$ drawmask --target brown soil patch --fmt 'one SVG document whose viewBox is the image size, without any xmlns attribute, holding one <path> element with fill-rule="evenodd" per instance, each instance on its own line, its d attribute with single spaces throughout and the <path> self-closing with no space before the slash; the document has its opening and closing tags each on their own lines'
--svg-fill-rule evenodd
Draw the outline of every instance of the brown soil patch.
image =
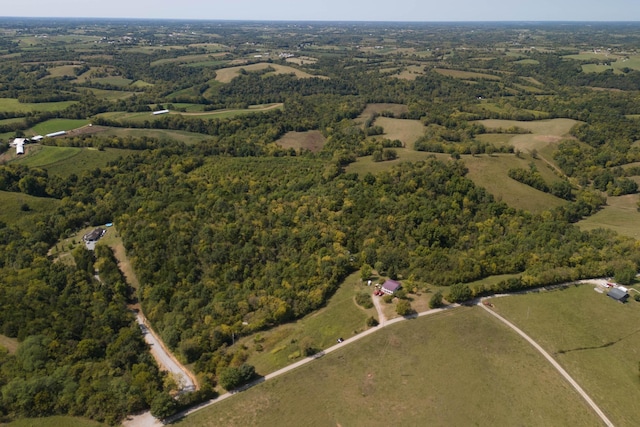
<svg viewBox="0 0 640 427">
<path fill-rule="evenodd" d="M 296 150 L 305 149 L 314 152 L 319 152 L 323 147 L 326 140 L 320 131 L 309 131 L 305 132 L 288 132 L 275 143 L 286 149 L 291 148 Z"/>
</svg>

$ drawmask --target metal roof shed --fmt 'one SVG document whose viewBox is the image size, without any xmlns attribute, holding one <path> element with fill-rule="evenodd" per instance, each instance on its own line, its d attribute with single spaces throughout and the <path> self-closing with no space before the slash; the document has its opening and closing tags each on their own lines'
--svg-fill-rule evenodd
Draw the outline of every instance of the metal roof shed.
<svg viewBox="0 0 640 427">
<path fill-rule="evenodd" d="M 629 294 L 623 290 L 619 288 L 612 288 L 607 294 L 608 296 L 617 301 L 623 303 L 625 303 L 628 298 L 629 298 Z"/>
</svg>

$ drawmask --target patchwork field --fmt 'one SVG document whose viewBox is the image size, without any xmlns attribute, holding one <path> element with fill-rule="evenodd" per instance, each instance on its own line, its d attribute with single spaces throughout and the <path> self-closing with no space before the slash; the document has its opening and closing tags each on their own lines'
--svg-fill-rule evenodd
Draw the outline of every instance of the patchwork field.
<svg viewBox="0 0 640 427">
<path fill-rule="evenodd" d="M 640 304 L 632 300 L 625 304 L 621 304 L 594 290 L 594 286 L 584 285 L 562 290 L 502 298 L 492 300 L 498 312 L 521 328 L 548 351 L 565 368 L 617 426 L 640 426 L 640 414 L 633 410 L 640 390 L 638 371 L 640 340 Z"/>
<path fill-rule="evenodd" d="M 21 112 L 44 111 L 60 111 L 77 102 L 75 101 L 49 102 L 47 103 L 20 103 L 17 99 L 11 98 L 0 98 L 0 111 L 5 112 Z"/>
<path fill-rule="evenodd" d="M 216 80 L 222 83 L 228 83 L 240 74 L 240 70 L 243 69 L 248 72 L 263 70 L 270 67 L 275 69 L 274 74 L 295 74 L 296 77 L 301 78 L 313 78 L 311 77 L 327 78 L 322 76 L 315 76 L 295 68 L 276 64 L 262 62 L 253 64 L 224 68 L 216 71 Z"/>
<path fill-rule="evenodd" d="M 321 150 L 326 140 L 320 131 L 308 131 L 306 132 L 288 132 L 279 139 L 276 144 L 286 149 L 292 148 L 296 150 L 304 149 L 313 152 L 317 152 Z"/>
<path fill-rule="evenodd" d="M 308 426 L 342 425 L 347 426 L 433 425 L 438 426 L 476 425 L 481 426 L 512 425 L 542 426 L 557 425 L 599 426 L 599 419 L 587 407 L 578 395 L 532 347 L 505 326 L 476 307 L 459 309 L 394 325 L 278 378 L 259 385 L 188 417 L 176 425 L 201 426 L 236 426 L 259 425 L 300 426 L 300 419 Z"/>
<path fill-rule="evenodd" d="M 615 197 L 608 197 L 606 206 L 601 210 L 595 214 L 580 221 L 577 225 L 583 230 L 590 230 L 598 228 L 604 228 L 612 230 L 620 234 L 636 239 L 640 239 L 640 212 L 638 212 L 638 204 L 639 198 L 637 194 Z"/>
</svg>

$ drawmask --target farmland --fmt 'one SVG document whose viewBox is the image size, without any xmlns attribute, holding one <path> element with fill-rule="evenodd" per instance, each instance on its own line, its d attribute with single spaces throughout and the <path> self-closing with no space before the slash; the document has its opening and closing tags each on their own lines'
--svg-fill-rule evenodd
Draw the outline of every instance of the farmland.
<svg viewBox="0 0 640 427">
<path fill-rule="evenodd" d="M 177 425 L 203 426 L 216 425 L 236 426 L 261 424 L 298 425 L 301 418 L 310 425 L 410 425 L 417 419 L 428 419 L 432 425 L 509 425 L 522 423 L 528 425 L 600 425 L 599 421 L 564 380 L 523 340 L 479 310 L 469 308 L 395 325 L 283 376 L 250 389 L 234 397 L 190 416 Z M 380 410 L 381 402 L 395 410 L 391 411 Z M 498 403 L 509 400 L 509 405 Z"/>
</svg>

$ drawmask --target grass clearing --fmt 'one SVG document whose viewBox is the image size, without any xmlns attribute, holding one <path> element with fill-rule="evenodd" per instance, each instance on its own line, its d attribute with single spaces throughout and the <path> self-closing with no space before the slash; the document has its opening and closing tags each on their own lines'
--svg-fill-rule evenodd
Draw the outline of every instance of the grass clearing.
<svg viewBox="0 0 640 427">
<path fill-rule="evenodd" d="M 59 200 L 51 198 L 35 197 L 21 193 L 13 192 L 0 191 L 0 206 L 3 206 L 0 210 L 0 221 L 10 224 L 18 223 L 28 226 L 32 225 L 33 217 L 39 214 L 50 213 L 56 210 L 60 202 Z M 24 204 L 30 209 L 26 211 L 22 210 Z"/>
<path fill-rule="evenodd" d="M 600 426 L 600 421 L 578 395 L 531 346 L 505 326 L 476 307 L 463 308 L 390 326 L 357 342 L 282 376 L 259 385 L 188 417 L 176 424 L 180 426 L 236 426 L 259 425 L 299 426 L 302 419 L 305 425 L 316 426 L 340 425 L 349 426 L 431 425 L 438 426 L 478 425 L 483 426 L 508 425 L 544 426 L 555 425 Z"/>
<path fill-rule="evenodd" d="M 481 79 L 499 81 L 501 77 L 489 74 L 474 72 L 457 70 L 449 69 L 437 68 L 433 70 L 438 73 L 443 75 L 460 79 Z"/>
<path fill-rule="evenodd" d="M 173 140 L 186 143 L 184 144 L 194 144 L 211 137 L 208 135 L 184 131 L 174 130 L 148 129 L 127 128 L 107 127 L 103 127 L 104 131 L 100 133 L 107 135 L 111 135 L 124 137 L 128 136 L 137 137 L 145 136 L 155 138 L 159 140 Z"/>
<path fill-rule="evenodd" d="M 288 132 L 275 142 L 275 143 L 285 149 L 293 148 L 294 150 L 298 151 L 302 149 L 311 151 L 312 152 L 319 152 L 323 147 L 326 141 L 326 140 L 320 131 L 293 132 Z"/>
<path fill-rule="evenodd" d="M 640 212 L 638 212 L 638 205 L 639 197 L 636 193 L 617 197 L 608 197 L 606 206 L 601 210 L 595 214 L 580 221 L 576 224 L 583 230 L 592 230 L 598 228 L 604 228 L 612 230 L 619 234 L 637 239 L 640 239 Z"/>
<path fill-rule="evenodd" d="M 639 389 L 638 368 L 640 341 L 640 304 L 632 300 L 625 304 L 621 304 L 594 290 L 592 285 L 582 285 L 561 290 L 501 298 L 492 300 L 497 311 L 526 332 L 553 356 L 583 388 L 617 426 L 640 426 L 640 414 L 634 410 Z"/>
<path fill-rule="evenodd" d="M 10 354 L 14 354 L 17 351 L 19 344 L 18 340 L 15 338 L 11 338 L 0 334 L 0 347 L 4 347 Z"/>
<path fill-rule="evenodd" d="M 512 168 L 520 168 L 529 169 L 529 165 L 532 161 L 545 180 L 548 184 L 557 178 L 542 159 L 533 159 L 528 156 L 517 157 L 510 154 L 501 154 L 490 156 L 485 155 L 479 156 L 461 156 L 469 171 L 467 177 L 473 180 L 476 185 L 483 187 L 497 199 L 502 201 L 515 208 L 537 213 L 566 204 L 566 201 L 547 193 L 542 192 L 508 177 L 508 170 Z"/>
<path fill-rule="evenodd" d="M 62 162 L 79 154 L 82 149 L 75 147 L 60 147 L 37 145 L 29 145 L 25 156 L 17 157 L 13 162 L 18 164 L 22 164 L 31 167 L 44 167 L 51 164 Z"/>
<path fill-rule="evenodd" d="M 378 162 L 374 162 L 372 156 L 359 157 L 355 162 L 349 164 L 346 168 L 346 173 L 356 173 L 362 176 L 369 172 L 373 174 L 391 170 L 394 166 L 402 162 L 410 161 L 413 162 L 424 160 L 430 157 L 435 157 L 444 161 L 448 161 L 451 157 L 447 154 L 437 154 L 426 152 L 421 152 L 406 148 L 393 148 L 397 153 L 398 157 L 394 160 Z"/>
<path fill-rule="evenodd" d="M 118 87 L 125 87 L 130 85 L 133 81 L 133 80 L 125 78 L 121 76 L 111 76 L 107 77 L 95 78 L 88 79 L 95 83 L 106 84 Z"/>
<path fill-rule="evenodd" d="M 381 114 L 385 112 L 391 112 L 394 116 L 398 116 L 405 113 L 409 112 L 408 106 L 404 104 L 386 103 L 369 103 L 365 108 L 359 118 L 363 118 L 365 119 L 369 117 L 373 114 Z"/>
<path fill-rule="evenodd" d="M 67 416 L 51 416 L 53 417 L 31 418 L 20 419 L 4 425 L 7 427 L 68 427 L 105 427 L 108 425 L 87 419 Z"/>
<path fill-rule="evenodd" d="M 87 88 L 97 96 L 95 97 L 106 99 L 111 101 L 114 100 L 126 99 L 134 95 L 134 92 L 123 91 L 111 90 L 100 89 L 94 88 Z"/>
<path fill-rule="evenodd" d="M 382 136 L 391 140 L 399 140 L 403 142 L 406 147 L 413 149 L 416 141 L 424 135 L 425 129 L 424 125 L 419 120 L 399 119 L 384 117 L 379 117 L 375 120 L 374 125 L 383 127 L 384 131 Z"/>
<path fill-rule="evenodd" d="M 44 111 L 48 112 L 53 111 L 61 111 L 78 102 L 76 101 L 48 102 L 42 103 L 20 103 L 16 98 L 0 98 L 0 112 L 23 112 Z"/>
<path fill-rule="evenodd" d="M 263 70 L 270 67 L 276 70 L 272 74 L 293 74 L 299 78 L 311 78 L 315 77 L 324 78 L 328 78 L 323 76 L 315 76 L 295 68 L 276 64 L 262 62 L 253 64 L 224 68 L 216 71 L 216 80 L 222 83 L 228 83 L 240 74 L 242 69 L 248 72 Z"/>
<path fill-rule="evenodd" d="M 27 134 L 40 135 L 44 135 L 60 131 L 69 131 L 86 125 L 91 121 L 84 119 L 52 119 L 39 123 L 26 131 L 24 132 Z"/>
<path fill-rule="evenodd" d="M 370 316 L 376 316 L 375 308 L 365 310 L 356 304 L 354 298 L 357 293 L 372 289 L 362 284 L 359 278 L 360 272 L 355 272 L 346 278 L 334 295 L 330 299 L 325 307 L 295 322 L 282 325 L 267 331 L 258 333 L 240 340 L 236 345 L 244 345 L 254 350 L 248 361 L 256 367 L 257 372 L 264 374 L 277 370 L 305 356 L 300 356 L 300 349 L 302 345 L 310 345 L 314 348 L 323 349 L 334 345 L 338 337 L 348 338 L 366 329 L 365 321 Z M 263 350 L 259 352 L 255 350 L 257 344 L 261 345 Z"/>
</svg>

